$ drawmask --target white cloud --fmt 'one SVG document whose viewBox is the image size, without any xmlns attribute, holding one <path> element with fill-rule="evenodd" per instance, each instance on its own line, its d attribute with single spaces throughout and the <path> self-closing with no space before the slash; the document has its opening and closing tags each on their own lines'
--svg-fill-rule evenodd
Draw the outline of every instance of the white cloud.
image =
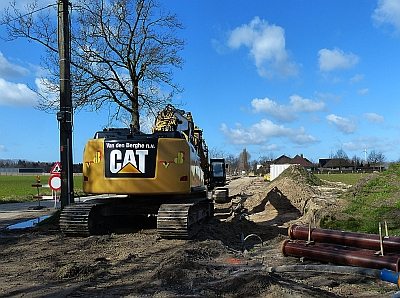
<svg viewBox="0 0 400 298">
<path fill-rule="evenodd" d="M 316 96 L 317 98 L 326 102 L 337 102 L 341 101 L 342 97 L 343 96 L 331 93 L 316 92 Z"/>
<path fill-rule="evenodd" d="M 262 150 L 269 151 L 276 151 L 280 150 L 281 146 L 280 146 L 276 144 L 265 144 L 267 145 L 263 145 L 259 148 Z"/>
<path fill-rule="evenodd" d="M 35 80 L 36 90 L 41 97 L 45 98 L 50 102 L 57 102 L 59 97 L 59 86 L 52 84 L 48 79 L 42 78 L 36 78 Z"/>
<path fill-rule="evenodd" d="M 285 47 L 285 33 L 283 28 L 275 25 L 271 25 L 266 21 L 255 16 L 249 24 L 245 24 L 231 31 L 228 40 L 228 46 L 233 49 L 237 49 L 243 46 L 249 48 L 250 54 L 253 58 L 259 74 L 264 77 L 271 77 L 277 74 L 284 76 L 296 75 L 298 71 L 298 68 L 296 64 L 290 60 L 289 55 Z"/>
<path fill-rule="evenodd" d="M 380 123 L 384 122 L 384 117 L 378 114 L 374 113 L 365 113 L 364 116 L 369 122 L 376 123 Z"/>
<path fill-rule="evenodd" d="M 300 96 L 295 94 L 295 95 L 290 96 L 290 104 L 294 111 L 297 112 L 314 112 L 322 110 L 325 106 L 324 102 L 319 101 L 319 102 L 314 101 L 310 99 L 304 98 Z"/>
<path fill-rule="evenodd" d="M 302 126 L 301 128 L 297 130 L 298 131 L 293 130 L 291 135 L 289 136 L 290 140 L 294 142 L 295 144 L 302 145 L 314 143 L 318 142 L 317 141 L 317 139 L 313 136 L 306 133 L 304 128 Z"/>
<path fill-rule="evenodd" d="M 356 124 L 349 120 L 349 119 L 332 114 L 331 114 L 326 117 L 326 118 L 328 121 L 330 123 L 336 126 L 336 128 L 340 131 L 344 133 L 349 134 L 353 133 L 356 129 Z"/>
<path fill-rule="evenodd" d="M 351 79 L 350 77 L 350 83 L 354 84 L 360 82 L 364 79 L 364 75 L 360 74 L 358 74 L 354 75 Z"/>
<path fill-rule="evenodd" d="M 6 152 L 7 151 L 5 145 L 1 145 L 0 143 L 0 152 Z"/>
<path fill-rule="evenodd" d="M 365 95 L 369 93 L 369 89 L 367 88 L 362 88 L 364 89 L 360 89 L 356 92 L 360 95 Z"/>
<path fill-rule="evenodd" d="M 32 106 L 36 104 L 38 99 L 36 93 L 30 89 L 27 85 L 20 83 L 15 83 L 9 82 L 1 78 L 0 79 L 0 105 L 19 106 Z"/>
<path fill-rule="evenodd" d="M 332 50 L 326 49 L 322 49 L 318 52 L 319 58 L 318 60 L 319 64 L 320 71 L 324 72 L 328 72 L 340 69 L 347 69 L 351 68 L 356 65 L 359 61 L 359 57 L 352 53 L 346 53 L 339 49 L 336 48 Z"/>
<path fill-rule="evenodd" d="M 251 105 L 255 113 L 263 112 L 281 121 L 285 121 L 287 122 L 295 120 L 297 117 L 297 113 L 306 112 L 314 112 L 322 110 L 325 106 L 324 102 L 319 102 L 304 98 L 295 94 L 290 97 L 290 103 L 287 105 L 281 105 L 274 101 L 268 98 L 260 99 L 256 98 L 251 101 Z"/>
<path fill-rule="evenodd" d="M 267 119 L 263 119 L 259 122 L 254 124 L 248 128 L 244 128 L 239 124 L 234 128 L 228 128 L 226 124 L 221 124 L 221 130 L 230 142 L 237 145 L 262 145 L 274 138 L 285 138 L 298 145 L 303 145 L 317 142 L 316 138 L 306 133 L 304 128 L 296 129 L 289 128 L 282 125 L 278 125 Z"/>
<path fill-rule="evenodd" d="M 29 70 L 23 67 L 16 64 L 11 63 L 3 54 L 4 53 L 0 52 L 0 77 L 5 78 L 13 78 L 22 76 L 26 76 L 29 72 Z"/>
<path fill-rule="evenodd" d="M 282 121 L 291 121 L 295 119 L 295 115 L 290 110 L 287 106 L 281 105 L 274 101 L 266 97 L 267 98 L 261 99 L 256 98 L 251 101 L 252 108 L 253 107 L 254 108 L 254 112 L 263 112 L 276 118 Z"/>
<path fill-rule="evenodd" d="M 379 0 L 378 5 L 374 12 L 372 16 L 373 20 L 379 25 L 388 24 L 394 27 L 396 31 L 400 32 L 400 1 L 396 0 Z"/>
<path fill-rule="evenodd" d="M 259 144 L 263 142 L 259 137 L 258 139 L 256 135 L 250 131 L 243 128 L 239 125 L 236 126 L 236 128 L 228 128 L 226 124 L 224 122 L 221 126 L 221 130 L 224 134 L 229 140 L 232 144 L 240 145 L 245 144 Z"/>
</svg>

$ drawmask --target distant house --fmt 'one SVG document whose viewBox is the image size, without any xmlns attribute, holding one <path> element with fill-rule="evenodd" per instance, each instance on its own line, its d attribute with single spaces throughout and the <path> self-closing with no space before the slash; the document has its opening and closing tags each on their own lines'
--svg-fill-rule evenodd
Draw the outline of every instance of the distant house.
<svg viewBox="0 0 400 298">
<path fill-rule="evenodd" d="M 302 166 L 307 169 L 310 169 L 314 167 L 314 164 L 306 158 L 304 158 L 302 154 L 300 155 L 296 155 L 292 160 L 292 164 L 298 164 Z"/>
<path fill-rule="evenodd" d="M 304 158 L 302 154 L 300 155 L 296 155 L 295 157 L 291 158 L 285 155 L 281 155 L 281 156 L 271 162 L 270 169 L 270 177 L 271 181 L 275 179 L 277 177 L 286 169 L 291 165 L 299 165 L 303 167 L 308 170 L 312 170 L 314 169 L 314 165 L 308 159 Z"/>
<path fill-rule="evenodd" d="M 354 169 L 354 164 L 349 160 L 342 158 L 333 158 L 328 160 L 324 159 L 322 164 L 320 159 L 320 170 L 325 171 L 353 171 Z"/>
<path fill-rule="evenodd" d="M 301 154 L 302 155 L 296 155 L 295 157 L 291 158 L 285 155 L 282 155 L 276 159 L 271 162 L 273 164 L 298 164 L 302 166 L 307 169 L 312 169 L 314 168 L 314 164 L 306 158 Z"/>
<path fill-rule="evenodd" d="M 326 165 L 326 163 L 330 161 L 332 158 L 320 158 L 319 161 L 319 167 L 322 168 Z"/>
<path fill-rule="evenodd" d="M 292 159 L 289 157 L 285 155 L 281 155 L 281 156 L 272 161 L 272 164 L 292 164 Z"/>
</svg>

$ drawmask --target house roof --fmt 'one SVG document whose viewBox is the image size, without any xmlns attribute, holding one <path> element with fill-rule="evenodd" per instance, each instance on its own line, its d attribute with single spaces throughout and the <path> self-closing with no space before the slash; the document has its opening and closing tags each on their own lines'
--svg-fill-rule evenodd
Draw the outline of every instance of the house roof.
<svg viewBox="0 0 400 298">
<path fill-rule="evenodd" d="M 292 164 L 291 160 L 292 160 L 291 158 L 285 155 L 281 155 L 281 156 L 277 158 L 272 162 L 275 164 Z"/>
<path fill-rule="evenodd" d="M 351 162 L 351 161 L 341 158 L 334 158 L 330 160 L 322 167 L 326 168 L 330 168 L 345 167 L 352 167 L 353 165 Z"/>
<path fill-rule="evenodd" d="M 293 158 L 291 158 L 285 155 L 282 155 L 276 159 L 271 163 L 276 164 L 298 164 L 304 167 L 312 167 L 313 165 L 309 160 L 300 155 L 297 155 Z"/>
<path fill-rule="evenodd" d="M 300 155 L 296 155 L 292 160 L 291 163 L 295 164 L 299 164 L 304 167 L 312 167 L 313 165 L 309 160 Z"/>
</svg>

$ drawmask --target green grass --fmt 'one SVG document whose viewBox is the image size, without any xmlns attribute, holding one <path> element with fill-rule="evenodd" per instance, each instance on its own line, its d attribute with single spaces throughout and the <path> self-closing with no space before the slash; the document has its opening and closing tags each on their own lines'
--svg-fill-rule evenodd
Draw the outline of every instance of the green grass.
<svg viewBox="0 0 400 298">
<path fill-rule="evenodd" d="M 343 230 L 355 231 L 371 233 L 378 233 L 379 222 L 387 221 L 390 235 L 400 235 L 400 203 L 398 199 L 400 194 L 400 164 L 393 164 L 387 171 L 377 174 L 372 178 L 354 187 L 342 197 L 346 203 L 344 210 L 341 210 L 335 214 L 325 217 L 321 223 L 321 227 Z"/>
<path fill-rule="evenodd" d="M 20 202 L 29 201 L 34 201 L 33 196 L 37 195 L 37 188 L 32 186 L 32 184 L 36 183 L 36 176 L 0 176 L 0 203 Z M 82 176 L 74 176 L 74 191 L 80 193 L 82 192 Z M 40 195 L 51 195 L 51 189 L 43 187 L 39 189 Z M 40 175 L 42 185 L 48 184 L 48 180 L 50 176 Z"/>
<path fill-rule="evenodd" d="M 333 173 L 335 174 L 316 174 L 314 175 L 320 179 L 329 181 L 334 182 L 340 182 L 351 185 L 355 185 L 358 181 L 370 174 L 356 173 L 346 173 L 342 174 L 338 173 L 339 174 Z"/>
</svg>

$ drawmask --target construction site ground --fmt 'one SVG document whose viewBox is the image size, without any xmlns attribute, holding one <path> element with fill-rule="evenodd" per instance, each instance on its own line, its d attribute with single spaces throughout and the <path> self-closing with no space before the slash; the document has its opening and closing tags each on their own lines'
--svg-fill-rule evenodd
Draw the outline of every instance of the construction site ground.
<svg viewBox="0 0 400 298">
<path fill-rule="evenodd" d="M 252 297 L 390 297 L 397 291 L 397 287 L 374 278 L 358 275 L 337 274 L 318 272 L 304 272 L 268 273 L 268 267 L 295 264 L 320 264 L 315 262 L 281 255 L 280 247 L 283 240 L 288 239 L 287 228 L 292 224 L 307 224 L 310 220 L 317 225 L 322 216 L 339 205 L 338 195 L 348 189 L 348 185 L 337 183 L 326 183 L 321 186 L 315 186 L 301 180 L 288 177 L 272 182 L 266 182 L 260 177 L 241 177 L 230 182 L 228 186 L 231 199 L 235 201 L 232 214 L 227 212 L 207 221 L 198 235 L 192 240 L 165 240 L 157 236 L 155 219 L 141 219 L 121 225 L 112 234 L 86 237 L 67 237 L 60 233 L 56 222 L 30 229 L 0 231 L 0 297 L 32 297 L 128 296 L 133 297 Z M 230 202 L 216 204 L 216 209 L 230 210 Z"/>
</svg>

